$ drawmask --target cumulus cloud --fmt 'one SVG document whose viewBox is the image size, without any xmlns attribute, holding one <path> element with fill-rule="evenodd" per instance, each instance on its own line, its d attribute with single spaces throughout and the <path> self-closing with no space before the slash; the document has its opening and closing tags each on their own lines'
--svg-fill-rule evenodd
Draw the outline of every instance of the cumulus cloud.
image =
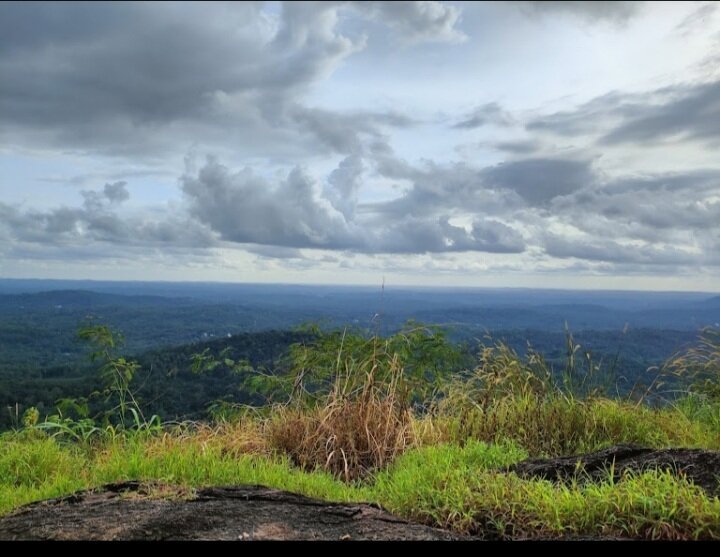
<svg viewBox="0 0 720 557">
<path fill-rule="evenodd" d="M 411 118 L 402 114 L 390 112 L 379 112 L 359 111 L 342 113 L 314 108 L 310 109 L 296 105 L 288 109 L 289 117 L 306 133 L 314 136 L 320 144 L 331 150 L 344 154 L 359 154 L 366 150 L 366 144 L 384 140 L 383 128 L 409 128 L 417 123 Z"/>
<path fill-rule="evenodd" d="M 302 249 L 371 254 L 405 254 L 474 252 L 496 254 L 544 253 L 546 257 L 639 268 L 719 264 L 715 238 L 720 237 L 720 172 L 711 170 L 687 173 L 655 174 L 607 179 L 589 160 L 529 158 L 476 169 L 462 164 L 416 166 L 386 153 L 374 160 L 348 155 L 322 180 L 295 166 L 283 179 L 268 179 L 249 168 L 233 171 L 211 158 L 197 171 L 188 170 L 180 179 L 186 202 L 175 210 L 143 215 L 120 213 L 120 205 L 129 197 L 125 182 L 108 183 L 102 189 L 82 191 L 82 205 L 45 211 L 26 210 L 0 203 L 0 243 L 33 253 L 33 246 L 57 246 L 70 251 L 98 243 L 126 248 L 134 246 L 205 249 L 222 246 L 244 249 L 264 259 L 310 261 Z M 359 184 L 371 169 L 410 182 L 411 187 L 391 201 L 359 203 Z"/>
<path fill-rule="evenodd" d="M 111 202 L 120 203 L 129 199 L 130 195 L 126 188 L 127 183 L 124 181 L 119 181 L 117 182 L 105 184 L 103 191 L 104 196 Z"/>
<path fill-rule="evenodd" d="M 549 213 L 575 232 L 562 235 L 555 233 L 543 234 L 546 252 L 553 257 L 571 257 L 592 260 L 649 265 L 717 265 L 719 252 L 712 247 L 712 240 L 720 236 L 720 171 L 697 171 L 683 174 L 677 173 L 617 178 L 594 186 L 554 200 Z"/>
<path fill-rule="evenodd" d="M 244 244 L 248 243 L 289 248 L 333 249 L 367 253 L 414 253 L 456 251 L 477 251 L 512 253 L 524 250 L 523 238 L 517 231 L 494 219 L 476 220 L 470 228 L 451 224 L 449 212 L 439 215 L 425 211 L 398 213 L 388 219 L 389 209 L 381 204 L 374 206 L 373 210 L 358 214 L 352 197 L 357 185 L 356 180 L 362 172 L 362 160 L 349 156 L 329 175 L 327 188 L 322 189 L 300 168 L 294 168 L 284 180 L 272 184 L 248 168 L 235 173 L 212 158 L 195 174 L 182 176 L 183 189 L 189 200 L 191 214 L 219 234 L 222 240 Z"/>
<path fill-rule="evenodd" d="M 395 218 L 405 215 L 420 216 L 437 216 L 457 209 L 488 214 L 504 214 L 509 208 L 521 205 L 521 199 L 517 194 L 509 189 L 493 189 L 484 183 L 481 170 L 462 163 L 439 164 L 427 161 L 423 166 L 414 166 L 390 153 L 383 153 L 375 158 L 375 170 L 385 178 L 398 179 L 411 183 L 411 187 L 402 195 L 388 202 L 371 204 L 368 206 L 374 211 Z"/>
<path fill-rule="evenodd" d="M 361 187 L 361 179 L 364 169 L 362 158 L 356 155 L 352 155 L 342 160 L 338 167 L 330 173 L 324 191 L 324 195 L 335 209 L 342 213 L 346 220 L 351 220 L 354 218 L 358 202 L 358 194 Z"/>
<path fill-rule="evenodd" d="M 332 208 L 330 204 L 317 198 L 314 181 L 299 167 L 294 168 L 285 179 L 276 184 L 271 184 L 247 167 L 236 174 L 215 160 L 209 160 L 196 176 L 186 175 L 182 177 L 182 187 L 190 202 L 191 214 L 220 234 L 223 240 L 241 243 L 252 243 L 300 248 L 345 248 L 354 247 L 356 243 L 343 216 Z"/>
<path fill-rule="evenodd" d="M 643 92 L 611 91 L 573 108 L 567 99 L 554 99 L 555 113 L 532 107 L 535 92 L 504 92 L 492 80 L 512 76 L 488 66 L 488 89 L 435 96 L 433 87 L 405 101 L 404 91 L 442 75 L 457 80 L 455 60 L 437 73 L 430 67 L 475 48 L 483 56 L 494 35 L 466 37 L 460 29 L 463 9 L 469 33 L 514 9 L 434 2 L 339 2 L 167 4 L 155 3 L 59 4 L 0 4 L 0 148 L 21 158 L 64 153 L 40 171 L 47 192 L 58 182 L 75 186 L 55 208 L 39 210 L 20 203 L 15 191 L 0 203 L 0 253 L 42 258 L 52 250 L 74 259 L 125 250 L 198 254 L 234 248 L 257 256 L 239 255 L 271 268 L 310 269 L 321 262 L 394 261 L 438 272 L 469 254 L 467 268 L 489 259 L 497 269 L 586 269 L 604 273 L 717 265 L 720 233 L 720 171 L 699 164 L 712 165 L 711 154 L 720 140 L 720 82 L 705 71 L 702 83 L 689 78 Z M 529 2 L 519 7 L 528 15 L 623 24 L 642 11 L 636 2 Z M 718 16 L 714 3 L 694 9 L 670 34 L 677 39 Z M 170 189 L 178 160 L 189 151 L 219 155 L 180 176 L 179 191 Z M 650 172 L 668 144 L 691 156 L 671 173 Z M 473 137 L 473 151 L 458 162 L 419 144 L 429 137 L 446 154 L 459 138 Z M 395 74 L 374 75 L 376 59 L 399 42 L 404 44 L 378 66 Z M 534 33 L 562 29 L 526 20 L 519 26 Z M 346 69 L 351 60 L 357 61 L 358 73 Z M 158 195 L 165 196 L 169 205 L 157 205 Z M 414 72 L 419 61 L 427 75 Z M 511 113 L 507 106 L 526 107 Z"/>
<path fill-rule="evenodd" d="M 436 218 L 421 218 L 409 216 L 398 220 L 387 222 L 379 235 L 370 235 L 370 252 L 385 253 L 419 253 L 462 252 L 469 251 L 499 253 L 518 253 L 524 251 L 525 244 L 521 235 L 516 231 L 500 222 L 488 219 L 475 221 L 469 231 L 464 227 L 451 224 L 447 215 Z"/>
<path fill-rule="evenodd" d="M 613 235 L 618 233 L 648 241 L 678 240 L 678 235 L 672 235 L 672 231 L 685 231 L 687 236 L 699 236 L 720 234 L 720 171 L 697 171 L 688 173 L 672 173 L 615 179 L 598 186 L 554 201 L 552 210 L 558 214 L 567 214 L 569 221 L 595 234 Z M 598 219 L 605 220 L 591 228 Z"/>
<path fill-rule="evenodd" d="M 0 202 L 0 229 L 8 241 L 46 246 L 56 246 L 67 249 L 99 242 L 121 247 L 126 246 L 145 246 L 149 245 L 206 248 L 218 243 L 207 227 L 185 217 L 157 211 L 147 215 L 124 216 L 117 213 L 117 205 L 130 198 L 123 181 L 105 185 L 102 191 L 85 190 L 81 192 L 84 201 L 80 207 L 59 207 L 48 211 L 26 210 Z"/>
</svg>

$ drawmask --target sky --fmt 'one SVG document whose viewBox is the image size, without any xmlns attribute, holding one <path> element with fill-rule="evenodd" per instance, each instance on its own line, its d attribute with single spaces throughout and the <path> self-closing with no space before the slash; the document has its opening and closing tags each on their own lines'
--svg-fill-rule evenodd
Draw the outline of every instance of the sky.
<svg viewBox="0 0 720 557">
<path fill-rule="evenodd" d="M 123 3 L 0 2 L 0 277 L 305 283 L 485 286 L 720 291 L 720 3 L 712 2 L 362 2 Z"/>
</svg>

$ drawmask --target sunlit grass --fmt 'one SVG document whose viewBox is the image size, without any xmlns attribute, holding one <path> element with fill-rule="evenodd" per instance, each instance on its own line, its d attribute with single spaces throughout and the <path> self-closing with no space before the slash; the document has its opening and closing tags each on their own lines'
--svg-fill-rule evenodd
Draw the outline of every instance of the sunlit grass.
<svg viewBox="0 0 720 557">
<path fill-rule="evenodd" d="M 321 470 L 306 472 L 292 465 L 287 457 L 257 450 L 255 444 L 245 452 L 224 450 L 223 439 L 234 430 L 225 424 L 213 436 L 208 428 L 195 428 L 159 436 L 131 435 L 81 450 L 76 446 L 32 435 L 7 434 L 0 437 L 0 513 L 6 513 L 27 502 L 69 494 L 76 490 L 124 480 L 155 481 L 188 488 L 216 485 L 259 484 L 326 500 L 342 502 L 361 501 L 375 502 L 400 516 L 457 532 L 488 537 L 518 538 L 578 536 L 633 537 L 656 539 L 720 539 L 720 499 L 709 497 L 699 488 L 666 472 L 647 472 L 597 484 L 555 484 L 542 480 L 525 480 L 505 471 L 506 467 L 527 457 L 527 451 L 512 441 L 492 445 L 469 439 L 463 446 L 442 443 L 409 450 L 387 468 L 363 482 L 346 483 Z"/>
</svg>

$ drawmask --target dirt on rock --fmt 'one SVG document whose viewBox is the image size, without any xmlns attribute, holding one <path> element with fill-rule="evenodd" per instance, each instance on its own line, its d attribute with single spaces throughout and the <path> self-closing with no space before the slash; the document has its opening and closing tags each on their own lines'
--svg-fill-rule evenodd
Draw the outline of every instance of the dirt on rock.
<svg viewBox="0 0 720 557">
<path fill-rule="evenodd" d="M 584 480 L 596 481 L 608 479 L 611 469 L 615 480 L 620 479 L 626 471 L 639 472 L 652 469 L 668 470 L 679 476 L 683 476 L 706 491 L 709 496 L 720 496 L 720 452 L 697 449 L 664 449 L 658 450 L 631 445 L 617 445 L 606 449 L 588 454 L 548 459 L 529 459 L 513 465 L 509 470 L 525 478 L 534 477 L 553 481 Z"/>
<path fill-rule="evenodd" d="M 201 489 L 194 493 L 183 493 L 173 487 L 135 482 L 125 482 L 25 506 L 12 514 L 0 519 L 0 540 L 315 540 L 455 540 L 461 537 L 445 531 L 407 522 L 369 504 L 334 504 L 260 486 L 220 487 Z"/>
</svg>

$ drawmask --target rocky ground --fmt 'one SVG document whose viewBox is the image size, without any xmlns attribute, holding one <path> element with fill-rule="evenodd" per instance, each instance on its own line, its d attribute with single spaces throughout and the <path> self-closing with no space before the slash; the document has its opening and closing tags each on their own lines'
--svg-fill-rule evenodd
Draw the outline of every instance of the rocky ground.
<svg viewBox="0 0 720 557">
<path fill-rule="evenodd" d="M 0 540 L 334 540 L 456 540 L 465 538 L 445 531 L 411 523 L 391 515 L 374 505 L 329 503 L 260 486 L 216 487 L 190 491 L 153 483 L 124 482 L 74 494 L 66 497 L 30 504 L 0 519 Z M 551 459 L 530 459 L 517 464 L 509 469 L 524 477 L 537 477 L 557 481 L 594 481 L 607 478 L 611 469 L 617 480 L 626 470 L 666 469 L 688 478 L 712 496 L 720 495 L 720 452 L 686 449 L 655 450 L 628 445 L 620 445 L 589 454 Z"/>
<path fill-rule="evenodd" d="M 720 452 L 695 449 L 678 449 L 674 448 L 658 450 L 629 445 L 617 445 L 601 451 L 581 455 L 549 459 L 532 459 L 523 461 L 508 469 L 523 477 L 534 477 L 557 481 L 566 481 L 574 478 L 581 481 L 596 481 L 608 478 L 611 470 L 616 481 L 628 470 L 637 471 L 653 469 L 669 470 L 675 474 L 684 476 L 703 489 L 711 496 L 720 496 Z"/>
<path fill-rule="evenodd" d="M 67 497 L 31 504 L 0 520 L 0 539 L 7 540 L 450 540 L 460 538 L 448 532 L 410 523 L 389 514 L 374 506 L 365 504 L 334 504 L 259 486 L 207 488 L 188 495 L 159 485 L 129 482 L 107 485 L 97 490 L 80 492 Z"/>
</svg>

